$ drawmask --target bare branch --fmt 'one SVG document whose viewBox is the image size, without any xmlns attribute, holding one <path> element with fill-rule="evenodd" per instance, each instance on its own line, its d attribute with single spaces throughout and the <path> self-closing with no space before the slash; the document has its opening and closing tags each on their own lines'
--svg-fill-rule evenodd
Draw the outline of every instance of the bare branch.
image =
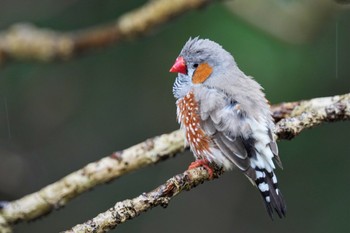
<svg viewBox="0 0 350 233">
<path fill-rule="evenodd" d="M 282 103 L 274 105 L 271 106 L 271 110 L 273 114 L 273 116 L 275 123 L 279 122 L 281 119 L 286 118 L 290 116 L 292 111 L 301 103 L 299 102 L 289 102 L 287 103 Z"/>
<path fill-rule="evenodd" d="M 27 24 L 20 24 L 12 26 L 6 31 L 0 32 L 0 65 L 9 59 L 32 59 L 42 61 L 51 61 L 55 59 L 68 59 L 81 52 L 91 49 L 114 44 L 128 38 L 145 34 L 156 27 L 169 21 L 174 17 L 179 16 L 192 9 L 196 9 L 203 6 L 212 0 L 154 0 L 150 1 L 140 8 L 120 16 L 116 21 L 104 26 L 100 26 L 79 31 L 66 33 L 45 29 L 37 28 L 33 25 Z"/>
<path fill-rule="evenodd" d="M 144 193 L 137 197 L 130 200 L 128 199 L 117 203 L 111 208 L 92 219 L 82 224 L 77 225 L 71 229 L 64 232 L 69 233 L 77 233 L 92 232 L 101 233 L 113 229 L 125 221 L 130 220 L 152 208 L 160 205 L 166 208 L 170 200 L 184 190 L 189 190 L 204 182 L 205 180 L 209 180 L 209 174 L 204 168 L 197 168 L 196 169 L 188 170 L 181 174 L 175 176 L 168 180 L 162 185 L 150 192 Z M 219 170 L 214 172 L 214 177 L 216 178 L 220 175 L 221 171 Z"/>
<path fill-rule="evenodd" d="M 317 98 L 305 101 L 296 102 L 279 105 L 282 107 L 277 109 L 282 109 L 279 113 L 284 111 L 284 117 L 288 116 L 287 118 L 281 119 L 276 125 L 275 133 L 279 139 L 291 139 L 298 135 L 302 130 L 314 127 L 324 122 L 332 122 L 337 121 L 350 120 L 350 94 L 341 95 L 330 97 Z M 290 106 L 294 106 L 294 109 L 290 108 Z M 289 111 L 284 109 L 289 109 Z"/>
<path fill-rule="evenodd" d="M 82 224 L 77 225 L 65 233 L 96 232 L 105 232 L 128 220 L 132 219 L 142 213 L 158 205 L 167 205 L 172 198 L 180 193 L 208 180 L 208 172 L 204 169 L 199 173 L 198 169 L 187 171 L 168 180 L 165 184 L 160 186 L 156 189 L 147 194 L 143 194 L 131 200 L 127 200 L 117 203 L 114 207 L 92 219 Z M 302 130 L 316 126 L 324 122 L 330 122 L 344 120 L 350 120 L 350 94 L 346 94 L 339 96 L 318 98 L 305 101 L 286 103 L 273 106 L 273 115 L 278 119 L 282 115 L 290 118 L 285 118 L 279 121 L 276 125 L 276 133 L 279 139 L 290 139 L 299 134 Z M 189 176 L 194 171 L 196 175 L 194 180 Z M 176 187 L 175 191 L 171 191 L 169 196 L 169 185 L 171 190 Z M 186 189 L 181 187 L 189 187 Z M 218 177 L 217 172 L 215 177 Z"/>
<path fill-rule="evenodd" d="M 184 140 L 181 131 L 175 131 L 169 134 L 165 134 L 146 141 L 123 151 L 115 153 L 96 162 L 91 163 L 81 169 L 42 189 L 35 193 L 30 194 L 16 201 L 10 202 L 3 206 L 0 212 L 0 232 L 7 227 L 21 221 L 28 221 L 36 218 L 48 213 L 53 210 L 65 205 L 68 201 L 86 191 L 100 184 L 108 182 L 136 169 L 150 165 L 166 159 L 184 150 Z M 272 106 L 273 111 L 273 115 L 277 122 L 275 132 L 278 139 L 290 139 L 299 134 L 302 130 L 316 126 L 324 122 L 329 122 L 345 120 L 350 120 L 350 93 L 348 94 L 330 97 L 318 98 L 305 101 L 286 103 Z M 110 214 L 120 210 L 115 209 L 99 216 L 92 221 L 98 221 L 98 225 L 104 227 L 100 229 L 108 229 L 112 228 L 128 219 L 121 221 L 115 219 L 116 215 Z M 147 207 L 142 207 L 138 213 L 144 212 L 148 209 L 160 204 L 164 203 L 164 200 L 155 200 Z M 203 182 L 207 179 L 207 175 L 206 171 L 202 171 L 195 179 L 196 184 Z M 181 183 L 188 184 L 186 178 L 188 173 L 185 172 L 181 179 Z M 170 198 L 174 196 L 167 196 L 164 193 L 157 196 Z M 134 207 L 142 204 L 133 202 Z M 79 226 L 77 229 L 84 228 L 89 226 Z M 142 200 L 141 196 L 133 200 Z M 176 195 L 182 191 L 180 188 Z M 114 225 L 107 226 L 109 222 Z M 88 221 L 85 225 L 92 223 Z"/>
<path fill-rule="evenodd" d="M 4 218 L 0 215 L 0 233 L 10 233 L 12 232 L 12 228 L 11 227 Z"/>
<path fill-rule="evenodd" d="M 166 134 L 146 140 L 146 141 L 119 152 L 116 152 L 98 161 L 91 163 L 79 170 L 70 174 L 58 181 L 45 187 L 37 192 L 28 195 L 15 201 L 9 202 L 0 207 L 0 222 L 2 217 L 7 224 L 13 224 L 22 221 L 27 221 L 35 219 L 63 206 L 73 198 L 90 189 L 99 184 L 105 183 L 122 175 L 160 161 L 167 159 L 184 150 L 184 140 L 180 131 L 175 131 L 170 134 Z"/>
</svg>

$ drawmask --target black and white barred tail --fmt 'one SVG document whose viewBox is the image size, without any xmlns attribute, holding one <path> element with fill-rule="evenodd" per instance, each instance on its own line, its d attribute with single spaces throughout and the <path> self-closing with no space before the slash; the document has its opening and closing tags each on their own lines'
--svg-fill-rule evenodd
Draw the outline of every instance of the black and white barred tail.
<svg viewBox="0 0 350 233">
<path fill-rule="evenodd" d="M 276 176 L 273 171 L 271 172 L 266 171 L 268 170 L 263 169 L 255 168 L 256 174 L 256 178 L 255 183 L 261 194 L 267 209 L 267 211 L 271 218 L 273 219 L 273 212 L 275 211 L 278 215 L 280 218 L 285 217 L 286 213 L 286 204 L 282 195 L 278 187 L 278 184 Z"/>
</svg>

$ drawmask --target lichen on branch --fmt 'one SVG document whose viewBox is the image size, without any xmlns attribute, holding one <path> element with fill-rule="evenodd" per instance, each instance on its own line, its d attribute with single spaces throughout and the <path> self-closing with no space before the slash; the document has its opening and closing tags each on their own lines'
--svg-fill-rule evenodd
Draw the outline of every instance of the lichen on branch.
<svg viewBox="0 0 350 233">
<path fill-rule="evenodd" d="M 181 152 L 185 149 L 184 138 L 182 132 L 178 130 L 169 134 L 165 134 L 145 141 L 122 151 L 114 153 L 98 161 L 89 164 L 83 168 L 42 189 L 37 192 L 30 194 L 22 198 L 5 204 L 0 207 L 0 232 L 7 232 L 10 226 L 22 221 L 29 221 L 44 215 L 55 209 L 64 206 L 73 198 L 100 184 L 102 184 L 117 178 L 127 173 L 138 169 L 167 159 Z M 350 120 L 350 93 L 347 94 L 288 103 L 284 103 L 272 106 L 273 116 L 277 122 L 275 131 L 277 139 L 290 139 L 298 135 L 301 131 L 318 125 L 324 122 L 329 122 L 346 120 Z M 109 228 L 113 228 L 116 224 L 112 218 L 112 214 L 101 214 L 98 219 L 100 225 L 108 228 L 108 223 L 112 224 Z M 196 184 L 203 182 L 207 179 L 207 174 L 205 170 L 200 173 L 196 179 Z M 165 203 L 166 198 L 152 201 L 158 205 Z M 179 182 L 185 183 L 188 176 L 184 175 Z M 124 218 L 118 224 L 124 222 L 130 218 Z M 178 189 L 176 196 L 178 194 L 184 189 Z M 165 191 L 166 193 L 168 189 L 156 189 Z M 166 194 L 158 194 L 160 198 Z M 148 208 L 155 207 L 151 203 Z M 147 210 L 146 206 L 140 213 Z M 166 196 L 170 198 L 176 195 Z M 88 226 L 78 226 L 83 228 Z M 89 223 L 89 221 L 81 225 Z"/>
<path fill-rule="evenodd" d="M 303 130 L 314 127 L 322 123 L 327 122 L 350 120 L 350 94 L 344 94 L 331 97 L 327 97 L 317 98 L 309 100 L 280 105 L 286 107 L 294 106 L 293 108 L 289 108 L 288 114 L 284 116 L 284 118 L 277 122 L 276 127 L 275 133 L 279 139 L 291 139 L 298 135 Z"/>
<path fill-rule="evenodd" d="M 87 165 L 81 169 L 70 174 L 55 183 L 51 184 L 36 192 L 25 196 L 17 200 L 3 204 L 2 208 L 0 208 L 0 219 L 3 218 L 7 224 L 14 224 L 23 221 L 30 221 L 46 214 L 67 204 L 70 200 L 100 184 L 105 183 L 137 169 L 156 163 L 171 157 L 184 150 L 184 141 L 179 130 L 170 134 L 166 134 L 152 138 L 122 151 L 115 152 L 108 156 Z"/>
<path fill-rule="evenodd" d="M 92 232 L 99 233 L 106 232 L 116 227 L 126 221 L 134 218 L 152 208 L 158 206 L 167 207 L 171 199 L 184 190 L 189 190 L 200 184 L 205 180 L 209 180 L 209 174 L 205 169 L 200 168 L 188 170 L 171 178 L 155 189 L 147 193 L 143 193 L 137 197 L 118 202 L 112 207 L 106 211 L 98 215 L 94 218 L 82 224 L 79 224 L 64 233 L 79 233 Z M 219 177 L 222 171 L 218 170 L 213 173 L 215 178 Z"/>
<path fill-rule="evenodd" d="M 319 98 L 303 101 L 287 103 L 272 106 L 273 116 L 277 122 L 275 132 L 278 139 L 291 139 L 299 134 L 302 130 L 316 126 L 324 122 L 329 122 L 345 120 L 350 120 L 350 94 L 336 96 Z M 143 194 L 136 198 L 129 200 L 118 202 L 114 207 L 92 219 L 82 224 L 79 224 L 66 232 L 72 233 L 83 232 L 105 232 L 128 220 L 132 219 L 142 213 L 160 204 L 167 204 L 175 195 L 169 195 L 168 188 L 169 183 L 173 178 L 157 188 L 156 195 L 149 200 L 147 195 Z M 208 180 L 209 174 L 204 168 L 198 175 L 195 180 L 195 185 L 189 187 L 192 188 Z M 187 171 L 181 175 L 177 175 L 177 183 L 184 184 L 191 183 L 192 179 L 188 179 L 187 173 L 200 171 L 196 169 Z M 115 216 L 119 216 L 119 210 L 123 213 L 122 221 L 115 220 Z M 177 195 L 185 189 L 176 189 L 176 195 Z M 146 203 L 157 203 L 155 204 L 144 204 Z M 215 177 L 218 177 L 217 172 Z M 149 192 L 153 193 L 154 191 Z"/>
</svg>

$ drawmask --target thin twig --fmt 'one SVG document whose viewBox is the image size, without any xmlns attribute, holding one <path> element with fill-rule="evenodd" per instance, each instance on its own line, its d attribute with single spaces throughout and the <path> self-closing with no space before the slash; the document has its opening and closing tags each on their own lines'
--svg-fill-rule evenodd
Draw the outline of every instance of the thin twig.
<svg viewBox="0 0 350 233">
<path fill-rule="evenodd" d="M 42 61 L 51 61 L 55 59 L 61 59 L 66 60 L 80 53 L 91 49 L 118 43 L 122 40 L 132 37 L 144 35 L 156 27 L 169 21 L 175 17 L 180 16 L 189 10 L 200 8 L 213 0 L 151 0 L 141 7 L 125 14 L 119 17 L 116 21 L 101 26 L 97 26 L 87 29 L 70 32 L 61 32 L 48 29 L 38 28 L 30 24 L 18 24 L 11 27 L 7 30 L 0 33 L 0 64 L 10 59 L 30 59 Z"/>
<path fill-rule="evenodd" d="M 197 168 L 196 169 L 188 170 L 181 174 L 175 176 L 168 180 L 162 185 L 147 193 L 144 193 L 135 198 L 118 202 L 111 208 L 92 219 L 82 224 L 77 225 L 70 230 L 64 231 L 67 233 L 78 233 L 92 232 L 99 233 L 106 232 L 116 227 L 126 221 L 134 218 L 152 208 L 158 206 L 167 207 L 171 199 L 180 193 L 185 190 L 187 191 L 193 188 L 207 180 L 209 180 L 209 174 L 204 168 Z M 214 177 L 217 178 L 221 174 L 220 170 L 214 172 Z M 110 221 L 106 221 L 107 218 Z"/>
</svg>

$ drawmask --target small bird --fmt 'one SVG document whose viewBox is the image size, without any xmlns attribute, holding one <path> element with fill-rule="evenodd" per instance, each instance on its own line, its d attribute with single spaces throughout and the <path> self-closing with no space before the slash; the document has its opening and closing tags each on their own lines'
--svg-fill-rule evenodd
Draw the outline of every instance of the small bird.
<svg viewBox="0 0 350 233">
<path fill-rule="evenodd" d="M 281 161 L 278 154 L 278 147 L 273 137 L 274 125 L 269 105 L 260 85 L 251 77 L 244 74 L 237 65 L 232 55 L 215 42 L 208 39 L 201 39 L 197 37 L 187 41 L 169 72 L 179 73 L 172 89 L 176 100 L 178 121 L 184 132 L 186 141 L 197 160 L 189 166 L 189 170 L 199 166 L 206 168 L 212 177 L 213 171 L 210 165 L 214 164 L 226 170 L 230 170 L 235 167 L 241 170 L 250 181 L 259 189 L 267 209 L 268 214 L 273 218 L 273 211 L 277 213 L 280 218 L 284 217 L 286 213 L 286 204 L 280 191 L 274 171 L 275 167 L 274 161 L 282 168 Z"/>
</svg>

